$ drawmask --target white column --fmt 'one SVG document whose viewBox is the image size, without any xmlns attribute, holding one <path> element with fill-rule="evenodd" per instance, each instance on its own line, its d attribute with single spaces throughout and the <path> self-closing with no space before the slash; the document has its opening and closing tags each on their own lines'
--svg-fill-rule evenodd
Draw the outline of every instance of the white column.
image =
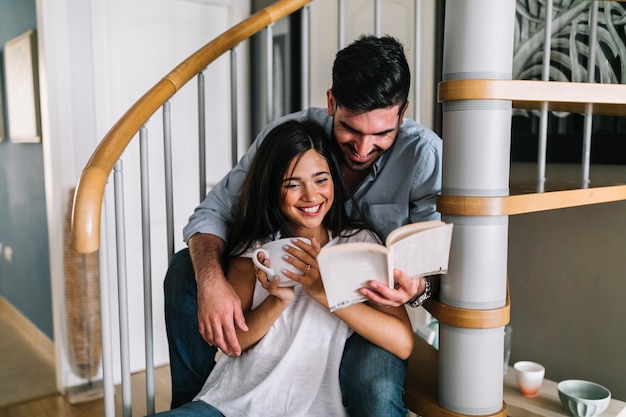
<svg viewBox="0 0 626 417">
<path fill-rule="evenodd" d="M 511 101 L 477 101 L 445 102 L 443 108 L 443 171 L 442 194 L 447 195 L 474 196 L 502 196 L 508 194 L 511 114 Z M 449 0 L 446 4 L 443 63 L 443 80 L 464 79 L 511 79 L 515 20 L 515 0 Z M 503 407 L 503 327 L 491 329 L 468 329 L 442 324 L 440 330 L 439 353 L 439 402 L 448 409 L 461 414 L 474 415 L 495 414 Z M 444 216 L 444 220 L 455 224 L 449 272 L 442 281 L 440 299 L 444 304 L 469 309 L 486 309 L 502 307 L 506 301 L 508 217 L 474 217 Z"/>
</svg>

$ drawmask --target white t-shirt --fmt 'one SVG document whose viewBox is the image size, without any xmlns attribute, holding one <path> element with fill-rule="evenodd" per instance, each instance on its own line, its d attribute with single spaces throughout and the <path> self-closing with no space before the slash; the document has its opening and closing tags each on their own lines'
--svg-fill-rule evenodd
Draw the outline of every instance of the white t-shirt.
<svg viewBox="0 0 626 417">
<path fill-rule="evenodd" d="M 304 293 L 302 285 L 295 285 L 295 298 L 259 342 L 235 359 L 222 354 L 196 399 L 209 403 L 227 417 L 254 416 L 288 417 L 309 416 L 331 417 L 348 416 L 342 404 L 339 382 L 339 368 L 346 340 L 353 333 L 349 326 Z M 369 231 L 359 231 L 354 236 L 333 238 L 327 245 L 341 244 L 350 241 L 378 241 Z M 269 294 L 256 280 L 252 308 L 256 308 Z M 251 257 L 253 249 L 241 256 Z"/>
</svg>

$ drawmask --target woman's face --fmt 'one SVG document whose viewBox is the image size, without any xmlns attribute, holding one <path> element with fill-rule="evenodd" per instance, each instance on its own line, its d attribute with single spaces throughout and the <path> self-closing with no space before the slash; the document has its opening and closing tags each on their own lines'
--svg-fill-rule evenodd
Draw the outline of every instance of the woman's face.
<svg viewBox="0 0 626 417">
<path fill-rule="evenodd" d="M 318 153 L 314 150 L 308 150 L 299 160 L 295 158 L 291 162 L 282 184 L 282 199 L 281 210 L 288 219 L 292 222 L 294 230 L 298 235 L 308 236 L 313 229 L 319 229 L 334 200 L 334 186 L 329 167 L 327 161 Z"/>
</svg>

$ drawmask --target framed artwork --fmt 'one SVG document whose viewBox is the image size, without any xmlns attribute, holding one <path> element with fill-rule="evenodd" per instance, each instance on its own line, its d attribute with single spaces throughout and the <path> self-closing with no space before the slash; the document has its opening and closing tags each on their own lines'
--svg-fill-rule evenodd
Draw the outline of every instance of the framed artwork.
<svg viewBox="0 0 626 417">
<path fill-rule="evenodd" d="M 590 77 L 589 62 L 595 62 L 592 74 L 595 83 L 626 84 L 626 2 L 602 2 L 571 0 L 555 0 L 553 4 L 550 46 L 549 79 L 555 81 L 588 82 Z M 542 79 L 546 5 L 544 0 L 517 0 L 517 7 L 513 79 Z M 547 138 L 547 162 L 576 164 L 583 161 L 584 115 L 559 112 L 549 112 Z M 592 141 L 591 164 L 626 164 L 626 143 L 623 139 L 626 132 L 626 117 L 592 115 Z M 540 121 L 539 111 L 515 110 L 513 114 L 511 157 L 516 162 L 537 162 Z M 592 7 L 597 7 L 596 19 L 594 23 Z M 590 44 L 595 39 L 593 49 Z"/>
<path fill-rule="evenodd" d="M 6 134 L 5 130 L 4 113 L 4 99 L 3 78 L 4 80 L 2 65 L 0 65 L 0 141 L 1 143 L 4 139 Z"/>
<path fill-rule="evenodd" d="M 5 43 L 4 54 L 7 106 L 8 138 L 13 142 L 41 142 L 41 131 L 37 61 L 37 49 L 35 32 L 31 30 Z"/>
</svg>

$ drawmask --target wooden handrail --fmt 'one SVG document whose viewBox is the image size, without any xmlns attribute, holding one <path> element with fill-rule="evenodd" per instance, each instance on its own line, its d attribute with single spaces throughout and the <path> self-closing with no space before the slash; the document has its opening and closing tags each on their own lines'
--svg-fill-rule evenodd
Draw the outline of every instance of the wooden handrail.
<svg viewBox="0 0 626 417">
<path fill-rule="evenodd" d="M 558 209 L 626 200 L 626 185 L 614 185 L 601 187 L 547 192 L 504 196 L 498 197 L 486 197 L 443 195 L 437 196 L 437 210 L 443 214 L 463 216 L 506 216 Z"/>
<path fill-rule="evenodd" d="M 164 77 L 147 92 L 122 116 L 105 136 L 92 155 L 82 172 L 76 188 L 72 212 L 72 237 L 74 249 L 81 253 L 95 252 L 100 246 L 100 220 L 103 197 L 107 179 L 114 165 L 138 131 L 158 109 L 190 80 L 223 54 L 269 25 L 300 9 L 313 0 L 281 0 L 259 11 L 223 33 L 191 55 Z"/>
<path fill-rule="evenodd" d="M 513 108 L 536 110 L 541 110 L 544 106 L 551 111 L 563 111 L 577 113 L 589 113 L 618 116 L 626 116 L 626 85 L 620 84 L 611 84 L 568 82 L 524 80 L 471 79 L 465 80 L 453 80 L 441 82 L 438 87 L 438 100 L 441 102 L 463 100 L 505 100 L 512 101 Z"/>
</svg>

